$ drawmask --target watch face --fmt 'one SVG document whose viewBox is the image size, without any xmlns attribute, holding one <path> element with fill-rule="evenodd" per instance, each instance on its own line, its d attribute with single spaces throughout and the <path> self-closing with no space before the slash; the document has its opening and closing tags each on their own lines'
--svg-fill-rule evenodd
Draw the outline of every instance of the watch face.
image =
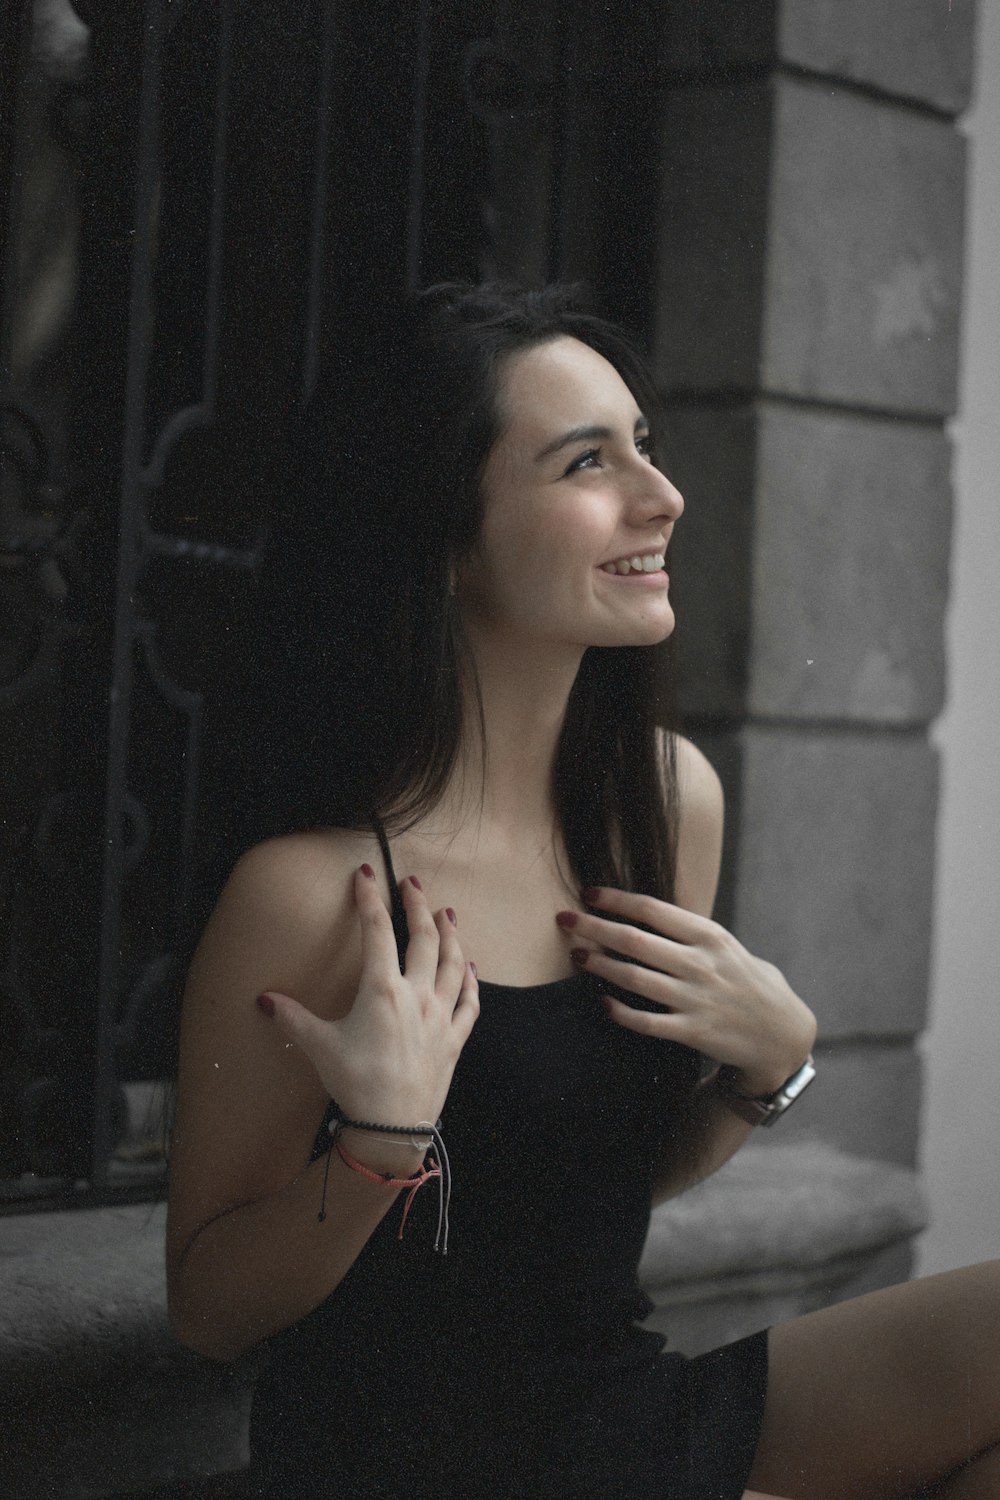
<svg viewBox="0 0 1000 1500">
<path fill-rule="evenodd" d="M 766 1123 L 770 1124 L 789 1108 L 816 1076 L 816 1070 L 811 1055 L 796 1073 L 792 1075 L 770 1101 L 769 1119 Z"/>
<path fill-rule="evenodd" d="M 753 1098 L 741 1095 L 723 1082 L 720 1090 L 722 1098 L 731 1109 L 750 1124 L 770 1126 L 787 1110 L 817 1075 L 811 1054 L 799 1069 L 771 1096 Z"/>
</svg>

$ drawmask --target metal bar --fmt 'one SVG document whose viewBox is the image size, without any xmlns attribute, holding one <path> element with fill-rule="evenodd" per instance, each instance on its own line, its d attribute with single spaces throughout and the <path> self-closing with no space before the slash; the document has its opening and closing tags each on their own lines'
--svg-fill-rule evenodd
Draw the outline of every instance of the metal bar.
<svg viewBox="0 0 1000 1500">
<path fill-rule="evenodd" d="M 0 169 L 0 231 L 5 237 L 0 265 L 0 391 L 8 391 L 12 378 L 11 366 L 16 288 L 16 253 L 23 188 L 26 176 L 24 164 L 27 150 L 24 131 L 20 128 L 29 79 L 34 6 L 30 0 L 22 0 L 17 17 L 5 32 L 0 54 L 3 84 L 0 94 L 0 149 L 5 145 L 7 159 Z"/>
<path fill-rule="evenodd" d="M 406 288 L 412 292 L 420 286 L 422 263 L 422 249 L 424 218 L 424 200 L 425 142 L 427 127 L 430 30 L 429 0 L 420 0 L 418 23 L 412 119 L 408 207 L 406 233 Z"/>
<path fill-rule="evenodd" d="M 552 77 L 552 102 L 550 114 L 552 138 L 552 162 L 548 216 L 547 255 L 547 281 L 558 281 L 563 273 L 564 240 L 563 215 L 565 208 L 565 189 L 567 130 L 568 123 L 570 63 L 576 26 L 565 5 L 557 3 L 555 21 L 556 49 Z"/>
<path fill-rule="evenodd" d="M 312 394 L 318 377 L 323 326 L 323 304 L 326 279 L 326 218 L 329 178 L 330 145 L 333 121 L 333 104 L 334 86 L 333 71 L 336 7 L 332 0 L 322 5 L 323 15 L 320 68 L 316 123 L 315 170 L 311 214 L 310 251 L 302 382 L 302 404 L 306 405 Z"/>
<path fill-rule="evenodd" d="M 193 874 L 194 840 L 196 821 L 200 751 L 200 733 L 203 704 L 203 694 L 182 687 L 171 679 L 164 669 L 157 650 L 157 628 L 152 622 L 142 622 L 137 628 L 147 670 L 162 698 L 183 714 L 187 722 L 184 791 L 181 820 L 180 859 L 175 900 L 174 941 L 179 946 L 183 943 L 189 911 Z"/>
<path fill-rule="evenodd" d="M 192 429 L 212 425 L 216 408 L 223 239 L 225 216 L 225 168 L 233 30 L 234 0 L 223 0 L 220 17 L 216 72 L 217 83 L 215 125 L 213 137 L 212 178 L 204 341 L 202 365 L 202 388 L 200 400 L 175 412 L 158 434 L 148 463 L 142 472 L 143 483 L 151 489 L 162 484 L 167 460 L 183 434 Z"/>
<path fill-rule="evenodd" d="M 262 533 L 251 548 L 238 548 L 223 544 L 172 536 L 152 530 L 140 517 L 142 529 L 142 550 L 144 558 L 161 557 L 184 561 L 205 562 L 232 569 L 253 570 L 259 566 L 264 546 L 264 537 Z"/>
<path fill-rule="evenodd" d="M 91 1185 L 97 1193 L 106 1193 L 112 1148 L 107 1102 L 116 1083 L 114 1050 L 116 1001 L 119 990 L 122 863 L 134 649 L 133 599 L 140 555 L 141 474 L 149 352 L 147 327 L 153 269 L 152 220 L 157 190 L 158 114 L 163 32 L 163 0 L 147 0 L 145 8 L 137 167 L 135 191 L 126 380 L 125 417 L 119 515 L 119 537 L 106 774 L 104 836 L 102 856 L 101 909 Z"/>
</svg>

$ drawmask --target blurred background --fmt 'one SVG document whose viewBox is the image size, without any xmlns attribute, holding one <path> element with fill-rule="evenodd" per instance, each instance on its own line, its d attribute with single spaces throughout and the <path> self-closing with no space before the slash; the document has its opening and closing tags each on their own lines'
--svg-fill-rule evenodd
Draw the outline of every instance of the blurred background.
<svg viewBox="0 0 1000 1500">
<path fill-rule="evenodd" d="M 161 1257 L 165 1099 L 184 961 L 233 852 L 218 811 L 233 783 L 227 733 L 266 541 L 281 517 L 288 437 L 329 348 L 375 331 L 402 290 L 447 279 L 585 280 L 597 309 L 630 327 L 651 358 L 670 414 L 664 463 L 688 501 L 673 559 L 681 720 L 723 776 L 729 817 L 718 917 L 783 970 L 819 1015 L 818 1080 L 773 1138 L 750 1145 L 716 1180 L 656 1214 L 642 1270 L 661 1327 L 690 1351 L 867 1288 L 997 1253 L 1000 1207 L 995 1158 L 1000 1142 L 998 652 L 1000 313 L 1000 5 L 960 0 L 518 0 L 267 4 L 226 0 L 11 0 L 0 37 L 0 400 L 0 1263 L 8 1437 L 0 1452 L 0 1491 L 16 1495 L 209 1494 L 243 1463 L 249 1370 L 225 1373 L 172 1347 L 164 1327 Z"/>
</svg>

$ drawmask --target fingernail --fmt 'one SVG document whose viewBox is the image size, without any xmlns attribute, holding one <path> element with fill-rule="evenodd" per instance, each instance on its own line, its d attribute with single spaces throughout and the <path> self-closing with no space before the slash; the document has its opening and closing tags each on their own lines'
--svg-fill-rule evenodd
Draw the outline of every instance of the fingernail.
<svg viewBox="0 0 1000 1500">
<path fill-rule="evenodd" d="M 474 976 L 478 979 L 478 971 L 475 963 L 470 960 L 469 966 Z"/>
<path fill-rule="evenodd" d="M 576 948 L 571 951 L 570 956 L 573 962 L 580 966 L 586 965 L 589 957 L 588 949 L 580 948 Z"/>
<path fill-rule="evenodd" d="M 455 912 L 452 908 L 448 907 L 445 910 L 447 917 L 451 924 L 457 926 L 457 917 Z"/>
<path fill-rule="evenodd" d="M 367 863 L 363 863 L 360 867 L 361 874 L 369 879 L 375 879 L 375 873 L 371 865 Z"/>
<path fill-rule="evenodd" d="M 262 993 L 256 998 L 256 1003 L 260 1010 L 270 1017 L 274 1015 L 275 1009 L 274 999 L 268 993 Z"/>
<path fill-rule="evenodd" d="M 599 902 L 601 894 L 601 888 L 595 887 L 584 887 L 580 893 L 581 899 L 585 905 L 593 905 Z"/>
<path fill-rule="evenodd" d="M 606 994 L 599 995 L 599 1000 L 604 1009 L 610 1012 L 613 1002 L 612 997 Z"/>
<path fill-rule="evenodd" d="M 407 877 L 412 885 L 419 891 L 423 890 L 421 883 L 417 877 L 411 874 Z"/>
<path fill-rule="evenodd" d="M 557 913 L 555 919 L 558 925 L 565 929 L 571 929 L 577 925 L 578 919 L 578 914 L 573 911 L 566 910 Z"/>
</svg>

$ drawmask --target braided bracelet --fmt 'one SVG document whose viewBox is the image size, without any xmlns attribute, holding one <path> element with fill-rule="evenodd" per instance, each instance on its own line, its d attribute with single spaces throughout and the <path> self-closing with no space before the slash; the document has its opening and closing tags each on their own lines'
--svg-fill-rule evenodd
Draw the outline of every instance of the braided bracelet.
<svg viewBox="0 0 1000 1500">
<path fill-rule="evenodd" d="M 330 1159 L 334 1147 L 347 1166 L 369 1179 L 391 1188 L 409 1187 L 411 1191 L 406 1200 L 398 1234 L 400 1240 L 412 1200 L 419 1188 L 433 1177 L 439 1178 L 439 1214 L 434 1249 L 446 1255 L 449 1225 L 448 1214 L 451 1190 L 450 1164 L 440 1129 L 440 1119 L 434 1124 L 423 1120 L 413 1127 L 400 1127 L 374 1122 L 355 1121 L 339 1114 L 339 1106 L 331 1100 L 334 1113 L 328 1123 L 328 1131 L 332 1138 L 332 1147 L 326 1158 L 321 1203 L 318 1219 L 322 1224 L 326 1217 L 325 1207 Z M 345 1129 L 355 1129 L 381 1138 L 396 1139 L 406 1136 L 415 1148 L 425 1151 L 434 1145 L 437 1159 L 432 1158 L 430 1168 L 421 1167 L 417 1176 L 404 1179 L 374 1172 L 350 1156 L 343 1148 L 338 1138 Z M 425 1144 L 413 1138 L 428 1132 L 431 1138 Z"/>
<path fill-rule="evenodd" d="M 388 1174 L 380 1174 L 358 1162 L 346 1152 L 339 1141 L 335 1139 L 334 1147 L 346 1165 L 367 1179 L 393 1189 L 409 1187 L 410 1191 L 406 1199 L 397 1238 L 402 1241 L 404 1227 L 411 1203 L 417 1191 L 433 1178 L 442 1178 L 441 1168 L 435 1161 L 429 1169 L 422 1166 L 417 1175 L 411 1178 L 398 1178 Z"/>
</svg>

